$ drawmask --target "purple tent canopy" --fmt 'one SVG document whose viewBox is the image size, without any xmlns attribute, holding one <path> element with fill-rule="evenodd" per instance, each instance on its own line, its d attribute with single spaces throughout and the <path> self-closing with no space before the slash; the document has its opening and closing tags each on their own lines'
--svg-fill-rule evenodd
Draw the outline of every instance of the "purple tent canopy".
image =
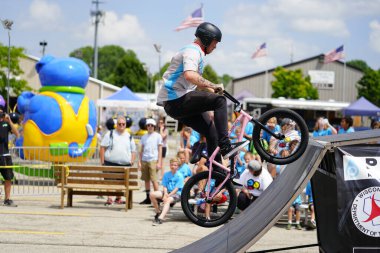
<svg viewBox="0 0 380 253">
<path fill-rule="evenodd" d="M 380 108 L 373 104 L 363 97 L 361 97 L 361 98 L 354 102 L 353 102 L 347 107 L 342 110 L 344 115 L 351 116 L 351 115 L 364 116 L 380 116 Z"/>
</svg>

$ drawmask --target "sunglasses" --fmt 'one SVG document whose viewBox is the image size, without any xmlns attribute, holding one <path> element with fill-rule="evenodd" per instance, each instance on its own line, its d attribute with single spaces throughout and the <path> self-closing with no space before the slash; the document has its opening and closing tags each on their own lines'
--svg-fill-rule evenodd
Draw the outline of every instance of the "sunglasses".
<svg viewBox="0 0 380 253">
<path fill-rule="evenodd" d="M 154 127 L 154 125 L 150 124 L 145 125 L 148 127 Z"/>
<path fill-rule="evenodd" d="M 125 126 L 127 124 L 125 123 L 118 123 L 118 126 Z"/>
</svg>

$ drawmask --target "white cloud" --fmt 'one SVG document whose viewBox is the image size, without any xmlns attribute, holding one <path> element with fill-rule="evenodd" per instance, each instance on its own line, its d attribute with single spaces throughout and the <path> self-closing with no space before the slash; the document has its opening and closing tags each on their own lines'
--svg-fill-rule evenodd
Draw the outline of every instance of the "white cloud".
<svg viewBox="0 0 380 253">
<path fill-rule="evenodd" d="M 292 26 L 295 30 L 307 32 L 311 32 L 315 33 L 316 32 L 328 34 L 334 36 L 340 37 L 341 36 L 348 36 L 349 32 L 343 20 L 335 19 L 322 19 L 314 18 L 316 19 L 310 18 L 300 18 L 292 21 Z"/>
<path fill-rule="evenodd" d="M 33 0 L 29 7 L 29 19 L 24 22 L 23 26 L 29 27 L 33 27 L 37 26 L 43 30 L 49 30 L 56 29 L 60 20 L 62 19 L 62 12 L 60 7 L 58 4 L 49 2 L 44 0 Z"/>
<path fill-rule="evenodd" d="M 139 22 L 137 17 L 129 14 L 125 14 L 120 17 L 114 12 L 110 11 L 106 12 L 98 26 L 98 42 L 99 46 L 104 45 L 114 44 L 119 45 L 127 49 L 130 48 L 143 48 L 148 41 L 150 40 L 145 33 L 143 28 Z M 87 41 L 87 43 L 93 41 L 94 37 L 94 24 L 87 22 L 88 23 L 81 24 L 76 31 L 76 36 L 81 39 Z"/>
<path fill-rule="evenodd" d="M 371 31 L 370 29 L 369 41 L 371 48 L 375 50 L 376 52 L 380 53 L 380 23 L 378 20 L 374 20 L 369 24 Z"/>
</svg>

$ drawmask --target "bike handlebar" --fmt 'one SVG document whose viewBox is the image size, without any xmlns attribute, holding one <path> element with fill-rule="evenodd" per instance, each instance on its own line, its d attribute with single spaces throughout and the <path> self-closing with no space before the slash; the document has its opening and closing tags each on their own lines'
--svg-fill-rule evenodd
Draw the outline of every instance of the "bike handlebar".
<svg viewBox="0 0 380 253">
<path fill-rule="evenodd" d="M 240 105 L 240 102 L 225 90 L 223 90 L 223 95 L 236 104 Z"/>
</svg>

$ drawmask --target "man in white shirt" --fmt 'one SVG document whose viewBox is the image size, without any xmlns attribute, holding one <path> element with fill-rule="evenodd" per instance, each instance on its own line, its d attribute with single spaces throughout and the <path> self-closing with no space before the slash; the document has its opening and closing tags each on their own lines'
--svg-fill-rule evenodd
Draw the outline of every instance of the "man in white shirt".
<svg viewBox="0 0 380 253">
<path fill-rule="evenodd" d="M 106 133 L 102 140 L 100 150 L 100 161 L 102 165 L 115 166 L 133 166 L 136 156 L 136 146 L 133 137 L 126 130 L 126 120 L 124 116 L 119 116 L 117 119 L 116 129 L 113 129 Z M 113 202 L 111 197 L 109 197 L 105 205 L 111 205 Z M 115 199 L 115 203 L 122 203 L 120 197 Z"/>
<path fill-rule="evenodd" d="M 238 196 L 238 200 L 237 207 L 241 210 L 246 209 L 254 200 L 258 198 L 267 187 L 272 183 L 273 179 L 267 170 L 262 168 L 262 163 L 256 160 L 251 160 L 248 164 L 247 168 L 240 177 L 240 184 L 244 185 Z"/>
</svg>

